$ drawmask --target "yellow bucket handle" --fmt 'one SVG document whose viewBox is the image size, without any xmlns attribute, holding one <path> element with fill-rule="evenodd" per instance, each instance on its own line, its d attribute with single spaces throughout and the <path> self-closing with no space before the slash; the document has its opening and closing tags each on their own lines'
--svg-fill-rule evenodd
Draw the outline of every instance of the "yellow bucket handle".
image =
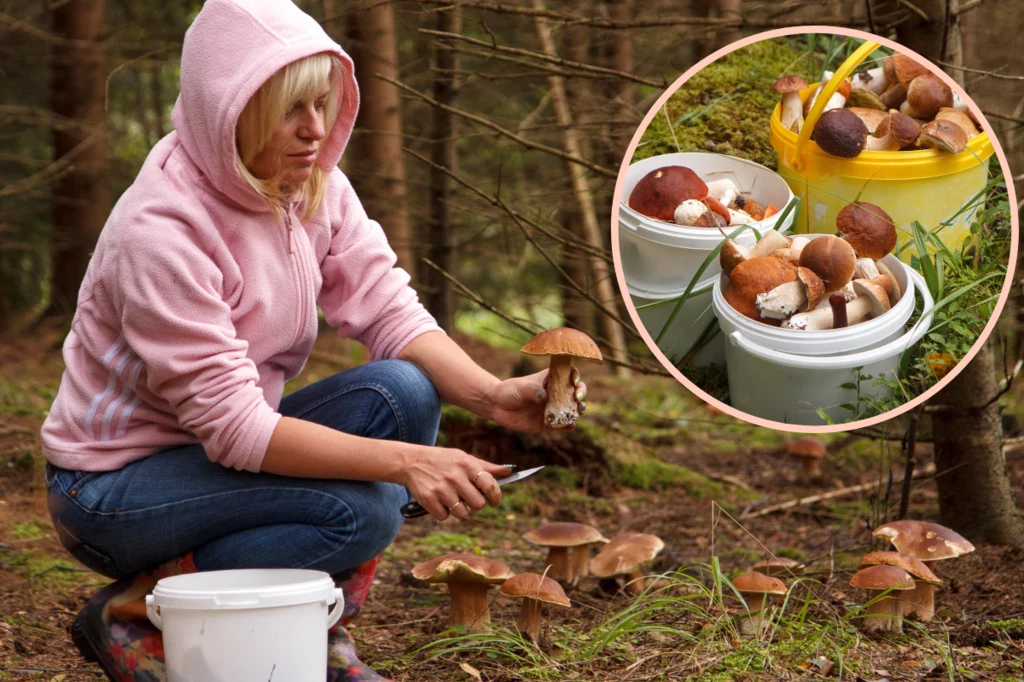
<svg viewBox="0 0 1024 682">
<path fill-rule="evenodd" d="M 858 66 L 873 52 L 881 46 L 877 43 L 868 41 L 864 43 L 846 59 L 843 63 L 835 72 L 832 77 L 822 88 L 810 110 L 801 129 L 794 152 L 793 166 L 794 170 L 802 170 L 805 164 L 803 150 L 811 135 L 818 119 L 827 103 L 845 80 L 850 76 L 854 69 Z"/>
</svg>

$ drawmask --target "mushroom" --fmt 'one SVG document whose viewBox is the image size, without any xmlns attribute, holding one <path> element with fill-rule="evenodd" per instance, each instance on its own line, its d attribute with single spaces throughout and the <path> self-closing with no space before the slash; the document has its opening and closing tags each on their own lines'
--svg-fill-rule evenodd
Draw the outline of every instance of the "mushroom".
<svg viewBox="0 0 1024 682">
<path fill-rule="evenodd" d="M 567 607 L 572 606 L 562 588 L 555 580 L 533 573 L 521 573 L 503 582 L 500 592 L 505 596 L 523 599 L 517 623 L 518 629 L 525 638 L 535 643 L 539 642 L 542 617 L 541 612 L 542 605 L 546 603 Z"/>
<path fill-rule="evenodd" d="M 849 204 L 839 211 L 836 217 L 836 227 L 843 237 L 853 248 L 856 255 L 861 258 L 880 259 L 892 251 L 897 241 L 897 235 L 893 219 L 882 208 L 866 202 L 858 201 Z"/>
<path fill-rule="evenodd" d="M 806 80 L 796 75 L 789 75 L 777 79 L 772 86 L 773 92 L 782 94 L 780 113 L 781 123 L 784 128 L 798 134 L 804 120 L 800 91 L 808 87 Z"/>
<path fill-rule="evenodd" d="M 866 279 L 873 280 L 881 275 L 874 260 L 870 258 L 857 258 L 853 277 L 856 279 Z"/>
<path fill-rule="evenodd" d="M 852 283 L 858 296 L 848 303 L 845 310 L 849 325 L 865 320 L 869 315 L 878 316 L 891 309 L 885 290 L 868 280 L 856 280 Z M 801 330 L 822 330 L 836 328 L 833 309 L 829 308 L 818 308 L 809 312 L 797 314 L 782 324 L 782 327 Z"/>
<path fill-rule="evenodd" d="M 867 138 L 865 145 L 865 151 L 896 151 L 911 145 L 917 140 L 921 130 L 920 124 L 914 119 L 897 111 L 891 111 L 879 125 L 872 135 Z"/>
<path fill-rule="evenodd" d="M 837 329 L 847 327 L 849 323 L 847 311 L 847 297 L 841 292 L 836 292 L 829 296 L 828 301 L 832 314 L 832 328 Z"/>
<path fill-rule="evenodd" d="M 875 265 L 881 275 L 887 278 L 890 282 L 890 287 L 884 287 L 889 297 L 891 306 L 896 304 L 902 299 L 902 292 L 898 281 L 892 272 L 882 260 L 876 260 Z"/>
<path fill-rule="evenodd" d="M 904 84 L 896 83 L 880 95 L 880 101 L 886 106 L 887 110 L 898 110 L 905 101 L 907 94 L 907 89 Z"/>
<path fill-rule="evenodd" d="M 755 320 L 777 325 L 778 321 L 761 319 L 761 310 L 755 305 L 758 294 L 768 293 L 779 285 L 797 280 L 797 268 L 781 259 L 761 256 L 748 259 L 735 266 L 729 276 L 729 282 L 724 293 L 725 300 L 739 313 Z"/>
<path fill-rule="evenodd" d="M 921 75 L 930 74 L 928 68 L 915 60 L 901 53 L 896 52 L 890 57 L 892 70 L 894 76 L 894 80 L 906 86 Z M 883 59 L 883 69 L 886 63 Z"/>
<path fill-rule="evenodd" d="M 569 522 L 556 522 L 542 525 L 523 534 L 523 538 L 533 545 L 548 549 L 547 564 L 552 567 L 548 574 L 551 578 L 571 584 L 576 584 L 578 578 L 587 574 L 588 551 L 591 544 L 608 542 L 596 528 L 585 524 Z"/>
<path fill-rule="evenodd" d="M 415 578 L 430 583 L 447 583 L 451 600 L 450 625 L 461 626 L 470 630 L 479 629 L 491 621 L 487 594 L 488 585 L 501 583 L 514 575 L 510 568 L 500 561 L 471 554 L 450 554 L 426 561 L 414 567 L 411 572 Z"/>
<path fill-rule="evenodd" d="M 784 595 L 788 592 L 785 585 L 780 579 L 755 571 L 738 576 L 731 581 L 733 586 L 743 597 L 746 604 L 747 614 L 740 619 L 740 633 L 750 635 L 759 636 L 766 622 L 764 616 L 766 603 L 771 595 Z"/>
<path fill-rule="evenodd" d="M 797 237 L 793 237 L 789 247 L 799 252 L 811 241 L 808 237 L 798 236 Z"/>
<path fill-rule="evenodd" d="M 664 548 L 664 542 L 655 535 L 631 532 L 616 535 L 590 562 L 590 573 L 599 579 L 608 580 L 624 575 L 626 580 L 625 590 L 634 595 L 642 594 L 645 586 L 642 568 L 656 557 Z"/>
<path fill-rule="evenodd" d="M 974 551 L 974 547 L 970 542 L 954 531 L 935 523 L 913 520 L 901 520 L 881 525 L 872 532 L 875 537 L 888 539 L 898 551 L 920 560 L 932 569 L 932 562 L 957 557 Z M 918 619 L 929 620 L 934 614 L 934 608 L 928 609 L 927 604 L 934 604 L 934 585 L 922 583 L 917 586 L 914 594 L 910 595 L 910 600 L 914 603 Z"/>
<path fill-rule="evenodd" d="M 776 231 L 772 230 L 765 233 L 759 241 L 751 248 L 741 245 L 726 237 L 719 254 L 720 267 L 727 276 L 731 276 L 732 270 L 740 263 L 752 258 L 768 256 L 781 249 L 789 247 L 790 243 L 789 239 Z M 725 237 L 725 231 L 721 232 Z"/>
<path fill-rule="evenodd" d="M 902 632 L 902 612 L 901 599 L 895 595 L 897 591 L 914 590 L 914 582 L 912 576 L 904 569 L 887 565 L 877 565 L 859 570 L 851 577 L 850 586 L 868 590 L 872 601 L 865 611 L 864 626 L 868 632 Z"/>
<path fill-rule="evenodd" d="M 728 227 L 750 224 L 757 222 L 749 214 L 744 211 L 736 210 L 731 208 L 727 208 L 729 215 L 729 220 Z"/>
<path fill-rule="evenodd" d="M 764 209 L 759 203 L 747 196 L 739 193 L 728 205 L 729 208 L 743 211 L 750 215 L 756 221 L 761 221 L 764 217 Z"/>
<path fill-rule="evenodd" d="M 804 563 L 785 557 L 778 557 L 773 555 L 751 566 L 750 570 L 766 574 L 770 576 L 779 575 L 800 575 L 805 567 Z"/>
<path fill-rule="evenodd" d="M 680 203 L 675 210 L 673 216 L 673 221 L 679 225 L 697 227 L 713 227 L 724 226 L 726 222 L 702 200 L 689 199 Z"/>
<path fill-rule="evenodd" d="M 740 189 L 731 178 L 723 177 L 706 183 L 708 196 L 718 200 L 724 205 L 728 205 L 734 197 L 740 193 Z"/>
<path fill-rule="evenodd" d="M 597 345 L 583 332 L 567 328 L 559 328 L 542 332 L 522 347 L 521 353 L 551 357 L 547 384 L 548 398 L 545 410 L 545 425 L 556 429 L 574 424 L 579 415 L 574 386 L 571 380 L 571 362 L 573 357 L 602 361 L 603 357 Z"/>
<path fill-rule="evenodd" d="M 841 289 L 852 279 L 856 262 L 856 255 L 852 246 L 847 241 L 831 235 L 814 238 L 801 251 L 800 266 L 809 268 L 817 274 L 825 286 L 825 293 L 830 294 Z"/>
<path fill-rule="evenodd" d="M 908 84 L 906 101 L 900 106 L 900 112 L 918 119 L 925 120 L 932 120 L 942 107 L 951 107 L 953 102 L 951 89 L 938 77 L 930 73 L 925 73 L 916 77 Z"/>
<path fill-rule="evenodd" d="M 702 201 L 706 206 L 724 220 L 724 225 L 728 225 L 731 220 L 731 214 L 729 209 L 716 198 L 709 196 Z"/>
<path fill-rule="evenodd" d="M 934 148 L 940 151 L 952 154 L 959 154 L 966 148 L 967 140 L 967 135 L 961 127 L 952 121 L 943 119 L 937 119 L 929 122 L 922 127 L 918 142 L 922 147 Z"/>
<path fill-rule="evenodd" d="M 876 110 L 882 112 L 887 111 L 887 108 L 880 98 L 878 94 L 854 86 L 851 91 L 846 103 L 846 108 L 862 108 L 868 110 Z"/>
<path fill-rule="evenodd" d="M 935 120 L 947 120 L 959 126 L 964 132 L 968 141 L 977 136 L 979 132 L 970 116 L 966 113 L 955 108 L 944 107 L 935 115 Z"/>
<path fill-rule="evenodd" d="M 651 171 L 640 180 L 633 189 L 628 200 L 628 206 L 646 216 L 672 223 L 674 213 L 678 205 L 687 199 L 702 200 L 708 195 L 707 185 L 690 169 L 682 166 L 668 166 Z"/>
<path fill-rule="evenodd" d="M 805 478 L 811 480 L 820 478 L 822 474 L 820 467 L 820 462 L 828 453 L 826 445 L 822 439 L 811 436 L 807 436 L 787 441 L 785 447 L 788 455 L 800 458 Z"/>
<path fill-rule="evenodd" d="M 847 107 L 845 110 L 855 114 L 864 124 L 867 129 L 869 135 L 875 134 L 880 125 L 888 118 L 888 114 L 886 110 L 880 110 L 876 108 L 854 107 Z"/>
<path fill-rule="evenodd" d="M 797 267 L 797 280 L 779 285 L 768 292 L 756 295 L 755 304 L 760 311 L 760 317 L 765 318 L 783 320 L 798 312 L 812 310 L 817 306 L 824 294 L 824 286 L 819 277 L 809 268 Z"/>
<path fill-rule="evenodd" d="M 836 109 L 842 108 L 845 104 L 851 90 L 851 84 L 844 80 L 826 104 L 822 111 L 827 112 Z M 822 82 L 811 94 L 804 103 L 803 112 L 804 117 L 806 118 L 814 104 L 824 85 L 833 76 L 832 72 L 825 71 Z"/>
<path fill-rule="evenodd" d="M 800 251 L 790 247 L 779 249 L 771 253 L 771 257 L 778 258 L 787 262 L 795 266 L 799 266 Z"/>
<path fill-rule="evenodd" d="M 822 150 L 831 155 L 842 158 L 852 158 L 858 156 L 863 149 L 868 135 L 867 128 L 861 119 L 854 113 L 845 109 L 836 109 L 824 113 L 818 120 L 814 128 L 812 138 Z"/>
<path fill-rule="evenodd" d="M 879 66 L 859 73 L 854 76 L 852 84 L 853 89 L 862 89 L 877 95 L 882 94 L 891 83 L 885 72 L 884 66 Z"/>
<path fill-rule="evenodd" d="M 858 569 L 876 565 L 884 565 L 895 566 L 904 570 L 911 574 L 915 580 L 915 589 L 907 594 L 905 598 L 901 600 L 901 615 L 910 616 L 919 613 L 921 620 L 930 620 L 934 613 L 934 587 L 943 583 L 925 563 L 909 555 L 894 551 L 880 551 L 870 553 L 864 556 L 858 565 Z M 922 603 L 915 602 L 916 598 L 922 598 Z M 928 589 L 922 589 L 926 584 Z"/>
</svg>

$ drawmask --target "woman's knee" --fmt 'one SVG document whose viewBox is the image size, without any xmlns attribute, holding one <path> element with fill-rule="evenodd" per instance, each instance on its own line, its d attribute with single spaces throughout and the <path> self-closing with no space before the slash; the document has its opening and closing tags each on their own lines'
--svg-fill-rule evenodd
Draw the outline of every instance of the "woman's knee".
<svg viewBox="0 0 1024 682">
<path fill-rule="evenodd" d="M 403 360 L 385 360 L 376 363 L 376 379 L 387 393 L 396 417 L 399 422 L 399 434 L 402 441 L 432 446 L 436 441 L 440 420 L 440 400 L 434 385 L 421 369 L 414 364 Z"/>
<path fill-rule="evenodd" d="M 342 536 L 346 536 L 344 545 L 323 558 L 316 567 L 334 575 L 348 571 L 380 554 L 392 543 L 404 522 L 400 510 L 408 500 L 408 493 L 404 487 L 389 483 L 364 483 L 359 496 L 349 496 L 341 506 L 338 519 L 345 519 L 339 528 L 324 527 L 320 529 L 332 543 L 339 541 Z M 354 516 L 355 522 L 352 526 L 348 525 Z"/>
</svg>

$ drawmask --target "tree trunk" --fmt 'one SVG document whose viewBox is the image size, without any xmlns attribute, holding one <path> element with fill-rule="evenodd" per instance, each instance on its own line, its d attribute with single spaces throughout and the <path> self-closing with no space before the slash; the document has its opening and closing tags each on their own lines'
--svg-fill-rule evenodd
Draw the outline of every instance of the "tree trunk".
<svg viewBox="0 0 1024 682">
<path fill-rule="evenodd" d="M 155 132 L 157 140 L 162 139 L 166 134 L 167 127 L 166 123 L 165 108 L 162 84 L 162 70 L 159 66 L 150 70 L 151 107 L 154 115 L 155 125 Z"/>
<path fill-rule="evenodd" d="M 53 139 L 55 163 L 70 153 L 75 154 L 72 170 L 55 183 L 54 192 L 52 237 L 53 277 L 48 314 L 66 318 L 74 313 L 78 294 L 93 248 L 110 210 L 110 193 L 106 183 L 107 155 L 104 102 L 105 71 L 102 46 L 98 43 L 103 27 L 106 0 L 78 0 L 73 2 L 55 4 L 52 12 L 53 30 L 56 35 L 76 42 L 70 45 L 56 45 L 53 50 L 51 105 L 55 113 L 84 125 L 88 133 L 82 132 L 76 127 L 53 131 Z"/>
<path fill-rule="evenodd" d="M 356 0 L 346 4 L 347 20 L 347 48 L 354 61 L 361 95 L 360 109 L 351 145 L 350 178 L 370 216 L 381 223 L 392 247 L 398 255 L 398 265 L 415 277 L 415 263 L 406 202 L 407 185 L 405 175 L 400 91 L 394 86 L 375 77 L 376 73 L 398 80 L 398 53 L 393 4 L 374 0 Z"/>
<path fill-rule="evenodd" d="M 742 18 L 743 10 L 743 5 L 742 0 L 718 0 L 717 5 L 717 16 L 721 19 L 737 19 Z M 725 46 L 741 38 L 742 34 L 738 26 L 733 26 L 722 30 L 719 35 L 717 48 Z"/>
<path fill-rule="evenodd" d="M 938 402 L 941 409 L 932 415 L 941 523 L 959 532 L 972 541 L 999 544 L 1024 544 L 1024 526 L 1017 512 L 1007 476 L 1005 457 L 1002 450 L 999 405 L 993 399 L 998 391 L 993 356 L 987 342 L 974 359 L 932 402 Z"/>
<path fill-rule="evenodd" d="M 453 258 L 454 231 L 452 206 L 453 180 L 448 174 L 436 169 L 430 169 L 430 219 L 427 242 L 431 261 L 446 272 L 456 275 L 456 264 Z M 426 306 L 441 326 L 450 334 L 454 331 L 456 304 L 451 282 L 434 268 L 424 267 L 423 274 Z M 432 107 L 432 162 L 457 174 L 457 155 L 456 122 L 453 114 L 439 107 Z M 456 72 L 459 62 L 457 53 L 435 47 L 436 54 L 435 61 L 438 71 L 434 78 L 433 89 L 434 98 L 443 105 L 452 106 L 457 90 Z M 461 33 L 461 10 L 456 8 L 450 11 L 436 12 L 436 27 L 439 32 Z"/>
</svg>

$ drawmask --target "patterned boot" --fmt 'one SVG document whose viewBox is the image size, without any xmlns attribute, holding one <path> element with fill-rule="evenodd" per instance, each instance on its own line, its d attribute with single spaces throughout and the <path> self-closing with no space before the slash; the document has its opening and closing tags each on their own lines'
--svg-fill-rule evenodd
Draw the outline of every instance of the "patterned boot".
<svg viewBox="0 0 1024 682">
<path fill-rule="evenodd" d="M 71 634 L 73 641 L 87 661 L 98 663 L 112 682 L 165 682 L 164 653 L 161 632 L 147 618 L 144 597 L 151 592 L 159 579 L 170 576 L 196 572 L 191 552 L 157 567 L 111 584 L 101 590 L 88 601 L 71 626 Z"/>
<path fill-rule="evenodd" d="M 382 557 L 379 555 L 356 568 L 354 575 L 337 583 L 343 590 L 345 601 L 342 620 L 330 629 L 328 637 L 328 661 L 327 682 L 390 682 L 387 678 L 381 676 L 363 664 L 358 658 L 353 639 L 346 628 L 360 611 L 368 595 L 376 569 Z"/>
</svg>

